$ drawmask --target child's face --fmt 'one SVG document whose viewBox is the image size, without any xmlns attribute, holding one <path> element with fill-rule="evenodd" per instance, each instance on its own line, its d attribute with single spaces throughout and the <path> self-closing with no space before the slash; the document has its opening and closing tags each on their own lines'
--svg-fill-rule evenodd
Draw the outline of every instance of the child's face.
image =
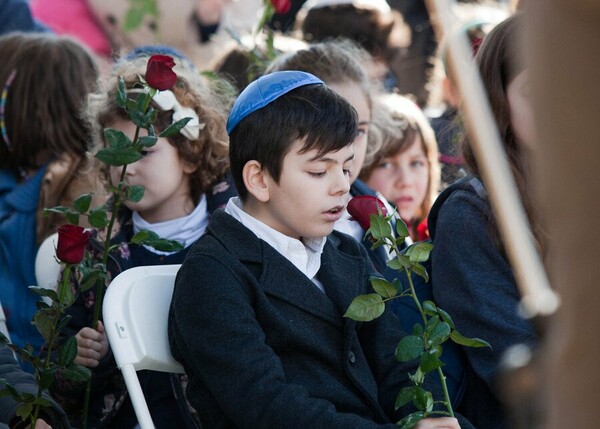
<svg viewBox="0 0 600 429">
<path fill-rule="evenodd" d="M 181 160 L 176 149 L 170 144 L 166 138 L 158 138 L 157 143 L 152 147 L 144 150 L 142 159 L 127 166 L 125 180 L 131 185 L 140 185 L 146 189 L 143 198 L 137 203 L 127 202 L 126 206 L 132 210 L 138 212 L 147 222 L 154 223 L 170 220 L 185 216 L 192 212 L 197 202 L 191 201 L 190 192 L 189 175 L 195 170 L 192 166 Z M 110 126 L 123 132 L 132 140 L 135 134 L 135 125 L 129 121 L 120 120 Z M 111 167 L 110 171 L 111 183 L 118 184 L 123 167 Z M 144 136 L 147 131 L 141 130 Z"/>
<path fill-rule="evenodd" d="M 353 147 L 349 145 L 338 151 L 327 153 L 317 158 L 315 150 L 304 153 L 298 152 L 303 146 L 301 141 L 295 143 L 288 154 L 284 157 L 281 175 L 278 185 L 265 171 L 265 182 L 268 187 L 268 201 L 264 202 L 261 209 L 253 215 L 266 224 L 285 235 L 298 239 L 303 238 L 317 238 L 327 236 L 332 232 L 334 224 L 340 218 L 345 207 L 350 186 L 349 171 L 352 167 Z"/>
<path fill-rule="evenodd" d="M 420 215 L 422 205 L 427 193 L 429 178 L 429 163 L 423 149 L 421 137 L 417 134 L 414 143 L 404 151 L 383 159 L 379 161 L 366 182 L 371 188 L 380 192 L 385 198 L 396 206 L 402 219 L 409 221 Z"/>
<path fill-rule="evenodd" d="M 371 110 L 369 106 L 368 99 L 363 90 L 358 84 L 349 82 L 337 83 L 327 84 L 327 86 L 344 98 L 354 107 L 358 114 L 358 121 L 359 131 L 357 136 L 354 141 L 354 161 L 351 170 L 350 179 L 350 183 L 353 183 L 360 173 L 364 162 L 367 148 L 367 140 L 371 115 Z"/>
</svg>

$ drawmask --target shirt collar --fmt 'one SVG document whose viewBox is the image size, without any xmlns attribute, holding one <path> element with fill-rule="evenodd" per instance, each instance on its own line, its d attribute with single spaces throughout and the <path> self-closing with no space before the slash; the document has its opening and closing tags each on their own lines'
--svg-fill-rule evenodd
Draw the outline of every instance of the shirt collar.
<svg viewBox="0 0 600 429">
<path fill-rule="evenodd" d="M 239 197 L 233 197 L 229 201 L 224 211 L 229 214 L 244 225 L 260 239 L 264 241 L 272 247 L 287 259 L 310 279 L 313 280 L 320 268 L 321 259 L 321 255 L 326 242 L 326 237 L 306 239 L 299 240 L 283 234 L 250 215 L 243 210 L 243 204 Z"/>
</svg>

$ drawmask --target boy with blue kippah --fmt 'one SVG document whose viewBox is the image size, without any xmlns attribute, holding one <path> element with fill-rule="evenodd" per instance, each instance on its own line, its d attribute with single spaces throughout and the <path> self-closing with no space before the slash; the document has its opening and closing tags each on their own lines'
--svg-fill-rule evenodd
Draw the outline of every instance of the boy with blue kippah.
<svg viewBox="0 0 600 429">
<path fill-rule="evenodd" d="M 189 379 L 186 394 L 191 405 L 198 411 L 204 428 L 395 428 L 395 422 L 412 410 L 394 410 L 395 398 L 402 387 L 411 385 L 406 374 L 416 371 L 416 365 L 397 363 L 393 353 L 402 334 L 390 311 L 370 323 L 358 323 L 342 316 L 354 297 L 368 291 L 371 267 L 362 245 L 346 235 L 332 231 L 343 210 L 349 188 L 349 171 L 353 157 L 352 142 L 357 132 L 357 114 L 348 103 L 311 74 L 294 70 L 268 74 L 251 83 L 239 96 L 229 116 L 227 130 L 230 136 L 230 166 L 240 197 L 231 199 L 224 211 L 215 212 L 206 233 L 191 250 L 177 276 L 169 319 L 169 336 L 173 356 L 183 364 Z M 416 428 L 460 428 L 455 418 L 423 419 Z M 440 396 L 438 385 L 425 385 Z M 462 428 L 472 427 L 466 420 Z"/>
</svg>

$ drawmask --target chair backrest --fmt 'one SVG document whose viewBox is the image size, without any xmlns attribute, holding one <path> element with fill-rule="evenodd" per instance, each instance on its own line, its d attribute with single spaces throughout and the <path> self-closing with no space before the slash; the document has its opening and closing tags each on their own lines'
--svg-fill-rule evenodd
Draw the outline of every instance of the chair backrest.
<svg viewBox="0 0 600 429">
<path fill-rule="evenodd" d="M 154 427 L 135 371 L 146 369 L 174 373 L 184 373 L 183 366 L 172 357 L 168 340 L 167 325 L 169 309 L 176 275 L 181 265 L 159 265 L 157 266 L 142 266 L 128 269 L 114 278 L 107 289 L 103 304 L 103 316 L 106 333 L 117 365 L 121 370 L 141 428 L 145 429 Z"/>
<path fill-rule="evenodd" d="M 37 286 L 48 289 L 52 289 L 56 290 L 61 270 L 61 265 L 56 256 L 56 248 L 58 241 L 58 233 L 54 233 L 46 238 L 39 247 L 36 255 L 35 264 L 35 274 Z"/>
</svg>

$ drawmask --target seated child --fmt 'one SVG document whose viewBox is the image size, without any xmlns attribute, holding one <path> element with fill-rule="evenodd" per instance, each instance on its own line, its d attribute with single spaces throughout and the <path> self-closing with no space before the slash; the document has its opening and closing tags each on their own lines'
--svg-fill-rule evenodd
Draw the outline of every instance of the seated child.
<svg viewBox="0 0 600 429">
<path fill-rule="evenodd" d="M 395 398 L 402 387 L 410 385 L 407 373 L 416 370 L 416 365 L 396 362 L 394 352 L 402 333 L 390 311 L 370 323 L 358 323 L 342 316 L 354 297 L 369 290 L 370 263 L 363 247 L 349 236 L 332 231 L 345 206 L 350 187 L 349 172 L 354 155 L 352 142 L 357 134 L 357 113 L 347 102 L 310 73 L 284 70 L 263 76 L 249 85 L 239 96 L 229 116 L 227 128 L 230 136 L 230 166 L 240 197 L 231 199 L 224 210 L 214 213 L 205 235 L 192 247 L 177 276 L 169 318 L 169 338 L 173 356 L 183 364 L 189 379 L 186 391 L 191 405 L 198 411 L 204 428 L 397 428 L 394 423 L 410 410 L 394 409 Z M 417 428 L 459 428 L 456 418 L 431 418 L 420 421 Z M 441 393 L 433 377 L 424 383 L 438 398 Z M 462 427 L 472 427 L 465 419 Z"/>
<path fill-rule="evenodd" d="M 407 225 L 413 241 L 421 241 L 428 238 L 426 219 L 430 209 L 437 195 L 440 182 L 440 175 L 437 145 L 434 133 L 421 109 L 409 99 L 398 94 L 381 94 L 376 99 L 377 106 L 374 111 L 369 144 L 372 144 L 371 140 L 380 140 L 376 143 L 381 147 L 367 165 L 363 165 L 359 178 L 374 190 L 381 193 L 398 211 L 400 216 Z"/>
<path fill-rule="evenodd" d="M 145 188 L 143 198 L 137 202 L 127 201 L 119 213 L 119 226 L 114 228 L 111 243 L 116 248 L 111 252 L 108 267 L 110 279 L 128 268 L 144 265 L 181 264 L 193 244 L 204 232 L 211 214 L 236 194 L 233 184 L 228 183 L 228 138 L 225 127 L 227 107 L 231 100 L 215 89 L 217 82 L 202 79 L 197 70 L 186 65 L 185 61 L 177 59 L 175 69 L 177 80 L 172 89 L 160 91 L 153 99 L 153 105 L 158 111 L 155 127 L 158 131 L 164 130 L 176 120 L 176 112 L 195 119 L 195 126 L 186 125 L 178 134 L 168 137 L 159 137 L 157 143 L 142 152 L 143 157 L 137 162 L 127 165 L 125 179 L 131 185 L 139 185 Z M 133 428 L 138 423 L 123 380 L 112 355 L 103 325 L 99 321 L 97 329 L 91 328 L 96 297 L 94 288 L 80 293 L 74 305 L 68 309 L 69 321 L 65 330 L 77 339 L 78 352 L 75 362 L 92 369 L 92 389 L 88 427 Z M 86 110 L 96 130 L 96 138 L 99 145 L 105 144 L 102 132 L 104 128 L 118 129 L 133 139 L 137 128 L 116 102 L 117 76 L 123 77 L 129 97 L 135 98 L 140 90 L 136 85 L 146 68 L 148 57 L 121 59 L 108 79 L 106 91 L 92 96 Z M 140 382 L 153 419 L 158 428 L 194 428 L 193 415 L 186 406 L 178 376 L 162 372 L 141 371 Z M 66 382 L 59 377 L 59 382 L 52 386 L 52 393 L 66 409 L 72 421 L 80 421 L 83 399 L 81 383 Z M 175 252 L 165 252 L 143 245 L 131 243 L 131 237 L 140 230 L 150 230 L 165 239 L 174 240 L 183 245 L 183 249 Z M 104 173 L 112 184 L 119 183 L 122 167 L 106 167 Z M 93 239 L 91 251 L 97 251 L 102 245 Z"/>
</svg>

